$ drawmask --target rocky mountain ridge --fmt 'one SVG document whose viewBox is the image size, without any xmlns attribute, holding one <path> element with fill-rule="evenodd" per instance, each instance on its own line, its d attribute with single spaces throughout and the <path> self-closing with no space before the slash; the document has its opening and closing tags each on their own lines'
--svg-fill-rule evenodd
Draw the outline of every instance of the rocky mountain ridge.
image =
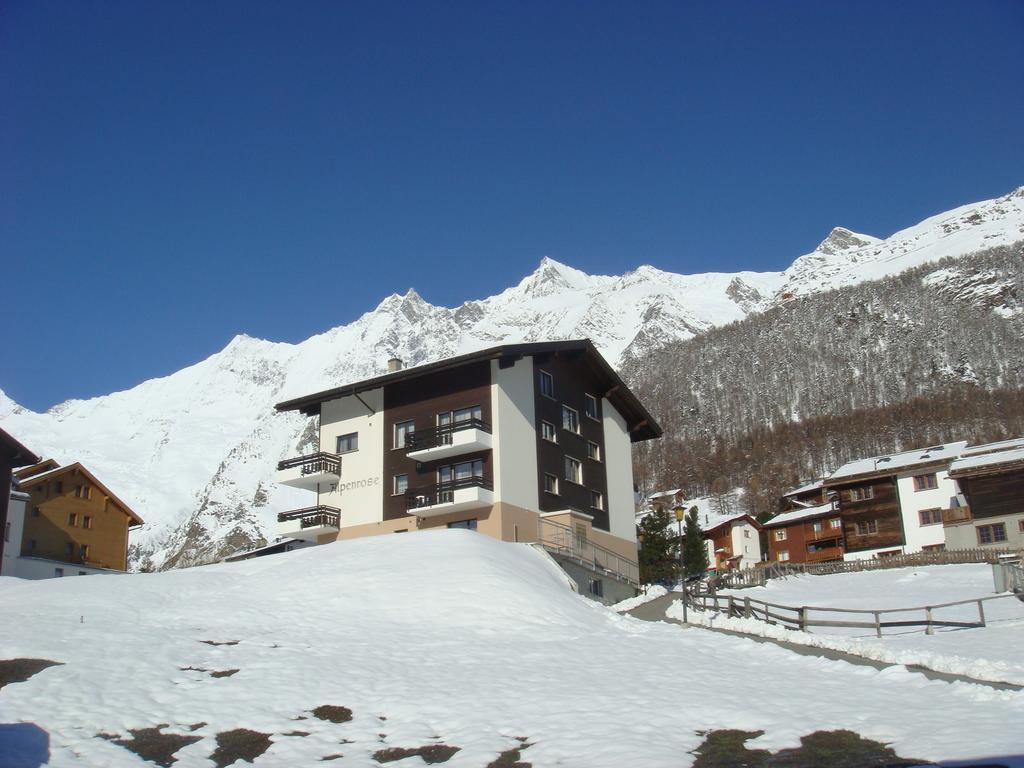
<svg viewBox="0 0 1024 768">
<path fill-rule="evenodd" d="M 295 345 L 237 335 L 224 350 L 193 366 L 122 392 L 88 400 L 70 400 L 40 414 L 23 409 L 0 392 L 0 425 L 35 450 L 64 462 L 79 460 L 92 468 L 148 521 L 142 532 L 133 535 L 135 563 L 158 568 L 199 563 L 273 537 L 275 513 L 308 502 L 308 494 L 273 484 L 275 461 L 316 444 L 308 419 L 272 410 L 276 402 L 381 373 L 388 357 L 398 356 L 411 366 L 501 343 L 590 337 L 614 366 L 652 354 L 670 342 L 687 339 L 812 293 L 894 274 L 945 257 L 959 257 L 990 245 L 1006 245 L 1024 240 L 1024 191 L 1022 187 L 1009 195 L 944 213 L 882 240 L 839 228 L 784 272 L 680 275 L 645 265 L 621 276 L 593 276 L 548 258 L 518 284 L 492 297 L 449 308 L 431 305 L 413 290 L 386 297 L 377 307 L 349 325 L 336 327 Z M 990 301 L 1001 289 L 974 272 L 950 281 L 948 290 L 970 290 Z"/>
</svg>

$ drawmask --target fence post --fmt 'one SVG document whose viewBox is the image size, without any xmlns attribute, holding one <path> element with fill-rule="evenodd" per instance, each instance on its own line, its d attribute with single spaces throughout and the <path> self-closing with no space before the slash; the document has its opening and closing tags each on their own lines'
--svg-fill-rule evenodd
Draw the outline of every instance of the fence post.
<svg viewBox="0 0 1024 768">
<path fill-rule="evenodd" d="M 880 617 L 880 611 L 875 611 L 873 612 L 875 623 L 876 634 L 880 639 L 882 636 L 882 631 Z"/>
<path fill-rule="evenodd" d="M 806 621 L 807 607 L 803 605 L 799 610 L 799 627 L 800 631 L 806 631 Z"/>
<path fill-rule="evenodd" d="M 932 607 L 925 607 L 927 625 L 926 630 L 926 635 L 933 635 L 932 612 Z"/>
<path fill-rule="evenodd" d="M 732 618 L 734 614 L 734 599 L 732 595 L 728 595 L 728 610 L 727 617 Z"/>
<path fill-rule="evenodd" d="M 744 618 L 750 618 L 751 614 L 751 610 L 750 599 L 749 597 L 744 597 L 744 608 L 743 612 Z"/>
<path fill-rule="evenodd" d="M 983 605 L 983 602 L 980 598 L 977 602 L 979 614 L 980 623 L 981 627 L 986 627 L 986 622 Z"/>
</svg>

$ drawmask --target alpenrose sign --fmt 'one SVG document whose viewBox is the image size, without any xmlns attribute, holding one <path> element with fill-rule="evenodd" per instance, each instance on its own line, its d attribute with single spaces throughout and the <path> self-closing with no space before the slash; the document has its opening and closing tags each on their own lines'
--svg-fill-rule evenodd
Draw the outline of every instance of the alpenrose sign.
<svg viewBox="0 0 1024 768">
<path fill-rule="evenodd" d="M 331 490 L 341 493 L 347 490 L 353 490 L 359 488 L 365 488 L 377 486 L 381 483 L 381 477 L 371 477 L 338 484 L 332 484 Z"/>
</svg>

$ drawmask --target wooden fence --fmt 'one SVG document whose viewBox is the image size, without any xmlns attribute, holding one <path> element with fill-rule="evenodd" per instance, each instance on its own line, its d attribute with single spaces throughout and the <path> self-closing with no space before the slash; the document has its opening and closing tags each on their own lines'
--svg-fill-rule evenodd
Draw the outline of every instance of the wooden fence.
<svg viewBox="0 0 1024 768">
<path fill-rule="evenodd" d="M 878 637 L 882 637 L 882 631 L 887 628 L 924 626 L 927 634 L 933 634 L 934 627 L 975 628 L 986 626 L 984 603 L 993 600 L 1018 597 L 1013 594 L 1007 594 L 920 607 L 900 609 L 844 609 L 816 606 L 787 606 L 734 595 L 718 595 L 714 593 L 690 593 L 689 598 L 690 605 L 698 609 L 714 611 L 733 618 L 752 618 L 795 630 L 808 631 L 812 627 L 828 627 L 873 629 Z M 977 620 L 964 621 L 962 617 L 938 618 L 934 612 L 975 603 L 977 610 Z M 916 614 L 921 612 L 921 618 L 885 619 L 888 614 Z M 813 617 L 812 612 L 816 614 L 840 614 L 840 617 L 832 620 Z M 865 620 L 852 620 L 852 616 L 858 614 L 871 617 Z"/>
<path fill-rule="evenodd" d="M 823 575 L 915 566 L 974 563 L 997 563 L 1000 556 L 1017 553 L 1014 549 L 963 549 L 888 556 L 868 559 L 830 562 L 793 564 L 784 562 L 772 562 L 750 569 L 727 571 L 712 578 L 709 585 L 716 589 L 753 587 L 765 585 L 769 579 L 803 574 Z"/>
</svg>

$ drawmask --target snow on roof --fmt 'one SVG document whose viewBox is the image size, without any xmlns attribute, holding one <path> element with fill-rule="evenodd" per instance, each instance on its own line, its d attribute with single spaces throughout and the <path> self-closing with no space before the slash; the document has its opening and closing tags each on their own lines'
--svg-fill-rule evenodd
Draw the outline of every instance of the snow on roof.
<svg viewBox="0 0 1024 768">
<path fill-rule="evenodd" d="M 1011 439 L 972 446 L 967 447 L 960 455 L 964 457 L 1008 450 L 1020 448 L 1024 448 L 1024 436 Z"/>
<path fill-rule="evenodd" d="M 898 453 L 856 460 L 843 465 L 825 480 L 826 485 L 841 479 L 863 475 L 879 475 L 890 474 L 916 466 L 951 460 L 957 458 L 968 444 L 965 440 L 951 443 L 911 450 Z"/>
<path fill-rule="evenodd" d="M 950 473 L 964 473 L 969 470 L 985 467 L 996 467 L 1000 465 L 1024 462 L 1024 446 L 1013 450 L 1005 450 L 973 456 L 965 456 L 954 461 L 950 468 Z"/>
<path fill-rule="evenodd" d="M 823 479 L 819 479 L 801 486 L 785 493 L 782 497 L 787 497 L 799 495 L 820 489 L 823 485 L 824 481 Z"/>
<path fill-rule="evenodd" d="M 773 518 L 763 525 L 767 527 L 773 527 L 779 525 L 788 524 L 797 521 L 816 517 L 832 513 L 838 514 L 831 503 L 828 503 L 789 512 L 783 513 Z"/>
</svg>

